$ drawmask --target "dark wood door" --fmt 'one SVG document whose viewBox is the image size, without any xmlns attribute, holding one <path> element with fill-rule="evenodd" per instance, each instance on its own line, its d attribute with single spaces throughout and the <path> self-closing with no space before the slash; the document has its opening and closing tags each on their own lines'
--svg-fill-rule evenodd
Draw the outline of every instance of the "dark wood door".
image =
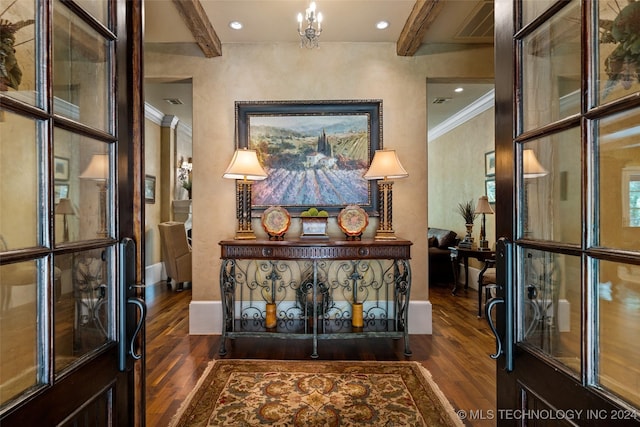
<svg viewBox="0 0 640 427">
<path fill-rule="evenodd" d="M 51 425 L 99 426 L 144 424 L 143 368 L 144 349 L 133 335 L 143 317 L 144 302 L 138 298 L 136 282 L 140 281 L 142 252 L 141 229 L 144 205 L 140 203 L 141 104 L 141 1 L 62 1 L 20 1 L 3 5 L 2 40 L 3 65 L 0 80 L 0 275 L 2 319 L 0 325 L 0 425 L 5 426 Z M 3 61 L 7 53 L 11 62 Z"/>
<path fill-rule="evenodd" d="M 637 139 L 640 111 L 637 57 L 630 53 L 629 39 L 637 37 L 640 26 L 640 3 L 608 1 L 524 1 L 496 0 L 496 145 L 497 195 L 496 218 L 497 236 L 504 239 L 498 247 L 499 296 L 491 305 L 500 345 L 497 354 L 498 425 L 637 425 L 640 421 L 640 389 L 638 301 L 640 297 L 640 183 L 640 150 Z"/>
</svg>

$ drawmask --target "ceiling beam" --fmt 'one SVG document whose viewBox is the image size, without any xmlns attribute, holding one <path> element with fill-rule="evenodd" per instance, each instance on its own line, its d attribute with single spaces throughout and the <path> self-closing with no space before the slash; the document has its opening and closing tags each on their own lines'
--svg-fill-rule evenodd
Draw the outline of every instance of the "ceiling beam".
<svg viewBox="0 0 640 427">
<path fill-rule="evenodd" d="M 442 9 L 444 2 L 440 0 L 417 0 L 410 14 L 398 39 L 396 51 L 398 56 L 413 56 L 421 45 L 425 34 L 429 27 L 435 20 Z"/>
<path fill-rule="evenodd" d="M 208 58 L 222 56 L 221 43 L 199 0 L 172 0 L 182 18 L 187 26 L 204 55 Z"/>
</svg>

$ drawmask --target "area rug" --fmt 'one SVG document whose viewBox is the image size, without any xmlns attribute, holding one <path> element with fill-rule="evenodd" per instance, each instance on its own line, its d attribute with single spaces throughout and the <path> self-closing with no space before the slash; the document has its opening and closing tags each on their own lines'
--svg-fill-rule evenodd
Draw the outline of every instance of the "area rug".
<svg viewBox="0 0 640 427">
<path fill-rule="evenodd" d="M 429 372 L 417 362 L 289 361 L 217 360 L 210 363 L 196 386 L 169 425 L 173 427 L 194 426 L 344 426 L 462 426 L 452 407 L 433 381 Z"/>
</svg>

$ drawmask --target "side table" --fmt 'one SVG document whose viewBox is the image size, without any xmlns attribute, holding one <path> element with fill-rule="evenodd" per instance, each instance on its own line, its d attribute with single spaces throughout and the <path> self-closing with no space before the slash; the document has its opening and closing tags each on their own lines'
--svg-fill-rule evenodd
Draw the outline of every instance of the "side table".
<svg viewBox="0 0 640 427">
<path fill-rule="evenodd" d="M 474 258 L 482 262 L 483 262 L 483 268 L 479 274 L 478 283 L 478 317 L 482 317 L 482 285 L 483 276 L 487 269 L 495 258 L 495 251 L 491 250 L 484 250 L 463 248 L 455 246 L 457 247 L 449 247 L 454 277 L 454 287 L 452 291 L 452 295 L 456 296 L 459 276 L 459 269 L 458 267 L 460 259 L 462 258 L 465 272 L 465 282 L 464 289 L 468 289 L 468 283 L 469 279 L 468 270 L 468 258 Z"/>
</svg>

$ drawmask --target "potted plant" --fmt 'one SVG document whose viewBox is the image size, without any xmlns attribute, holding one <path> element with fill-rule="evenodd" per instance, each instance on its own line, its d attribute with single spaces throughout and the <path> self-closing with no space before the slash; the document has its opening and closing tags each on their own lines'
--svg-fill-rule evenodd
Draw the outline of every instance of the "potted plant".
<svg viewBox="0 0 640 427">
<path fill-rule="evenodd" d="M 188 195 L 188 199 L 192 199 L 192 162 L 190 157 L 186 163 L 181 161 L 181 165 L 178 169 L 178 179 L 182 188 L 186 190 Z"/>
<path fill-rule="evenodd" d="M 188 195 L 188 199 L 191 199 L 192 197 L 192 181 L 190 177 L 186 179 L 186 180 L 182 182 L 182 187 L 187 191 Z"/>
<path fill-rule="evenodd" d="M 475 209 L 473 205 L 473 200 L 466 201 L 468 202 L 458 204 L 458 211 L 465 221 L 466 233 L 464 240 L 459 244 L 462 246 L 466 246 L 471 247 L 473 242 L 472 231 L 474 221 L 477 216 Z"/>
<path fill-rule="evenodd" d="M 313 237 L 328 238 L 327 231 L 327 224 L 329 215 L 327 211 L 318 209 L 313 207 L 301 213 L 302 229 L 301 237 Z"/>
</svg>

